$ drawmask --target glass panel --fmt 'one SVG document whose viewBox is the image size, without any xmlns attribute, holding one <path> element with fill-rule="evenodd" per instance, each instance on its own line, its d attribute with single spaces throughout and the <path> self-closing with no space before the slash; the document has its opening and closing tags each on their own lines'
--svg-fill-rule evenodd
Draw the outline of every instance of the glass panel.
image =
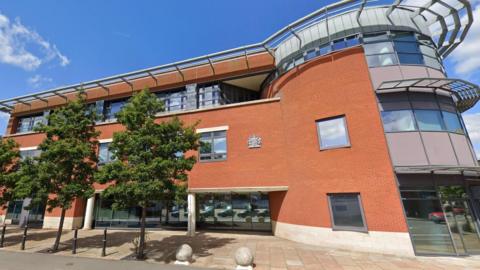
<svg viewBox="0 0 480 270">
<path fill-rule="evenodd" d="M 356 194 L 333 194 L 329 196 L 331 207 L 333 220 L 332 221 L 334 228 L 342 229 L 355 228 L 360 230 L 364 230 L 364 224 L 359 202 L 358 195 Z"/>
<path fill-rule="evenodd" d="M 448 131 L 458 133 L 464 133 L 463 129 L 458 116 L 456 113 L 454 113 L 442 111 L 443 118 L 445 122 L 446 127 Z"/>
<path fill-rule="evenodd" d="M 235 192 L 232 196 L 232 206 L 234 215 L 233 220 L 233 229 L 252 229 L 252 207 L 250 203 L 250 194 L 235 194 Z"/>
<path fill-rule="evenodd" d="M 251 203 L 253 212 L 252 213 L 253 217 L 252 218 L 252 223 L 253 229 L 257 230 L 270 231 L 271 229 L 270 217 L 269 204 L 268 194 L 260 193 L 251 193 Z"/>
<path fill-rule="evenodd" d="M 420 65 L 424 64 L 422 55 L 420 54 L 412 54 L 398 53 L 398 56 L 400 64 L 416 64 Z"/>
<path fill-rule="evenodd" d="M 395 50 L 400 53 L 419 53 L 420 51 L 418 46 L 417 43 L 409 42 L 394 42 Z"/>
<path fill-rule="evenodd" d="M 215 227 L 220 228 L 231 228 L 233 223 L 233 212 L 231 200 L 231 194 L 215 194 L 214 197 L 214 211 Z"/>
<path fill-rule="evenodd" d="M 394 50 L 391 42 L 381 42 L 377 43 L 371 43 L 362 45 L 364 46 L 365 53 L 366 55 L 379 54 L 392 53 Z"/>
<path fill-rule="evenodd" d="M 348 37 L 346 40 L 346 45 L 347 47 L 351 47 L 359 44 L 359 39 L 356 37 Z"/>
<path fill-rule="evenodd" d="M 318 121 L 317 124 L 319 135 L 320 141 L 320 145 L 321 149 L 336 147 L 349 146 L 349 141 L 348 136 L 346 130 L 344 117 L 340 117 L 342 118 L 338 118 L 327 120 Z"/>
<path fill-rule="evenodd" d="M 441 111 L 431 110 L 415 110 L 415 115 L 419 129 L 422 131 L 438 131 L 445 130 L 440 112 Z"/>
<path fill-rule="evenodd" d="M 339 50 L 345 48 L 346 48 L 346 44 L 344 40 L 342 38 L 341 40 L 337 40 L 333 42 L 333 50 Z"/>
<path fill-rule="evenodd" d="M 367 34 L 363 36 L 363 41 L 365 42 L 369 42 L 383 40 L 388 40 L 388 37 L 386 33 L 379 33 L 375 34 Z"/>
<path fill-rule="evenodd" d="M 44 119 L 43 116 L 35 116 L 34 118 L 33 116 L 32 123 L 32 130 L 40 124 L 43 123 Z"/>
<path fill-rule="evenodd" d="M 109 162 L 110 160 L 109 150 L 108 147 L 109 147 L 109 143 L 101 143 L 99 146 L 99 157 L 98 155 L 99 164 L 104 164 Z"/>
<path fill-rule="evenodd" d="M 428 46 L 424 45 L 420 45 L 420 51 L 425 55 L 435 58 L 437 57 L 435 49 L 432 48 Z"/>
<path fill-rule="evenodd" d="M 328 54 L 329 53 L 332 51 L 331 46 L 330 44 L 326 44 L 328 45 L 324 45 L 319 48 L 320 55 Z"/>
<path fill-rule="evenodd" d="M 402 110 L 400 111 L 384 111 L 381 113 L 384 126 L 385 132 L 410 131 L 416 130 L 412 111 L 408 110 Z"/>
<path fill-rule="evenodd" d="M 214 199 L 212 194 L 199 194 L 197 199 L 198 205 L 198 220 L 200 224 L 210 225 L 214 225 L 215 217 L 214 212 L 215 214 L 214 207 Z"/>
<path fill-rule="evenodd" d="M 442 65 L 436 58 L 432 58 L 427 56 L 424 56 L 425 65 L 429 66 L 430 67 L 437 69 L 442 70 Z"/>
<path fill-rule="evenodd" d="M 411 236 L 416 252 L 421 253 L 455 254 L 449 231 L 445 222 L 445 217 L 438 199 L 424 200 L 407 200 L 403 199 L 403 203 Z M 402 198 L 404 197 L 403 190 L 402 192 Z"/>
<path fill-rule="evenodd" d="M 375 55 L 367 56 L 367 60 L 369 67 L 377 67 L 382 66 L 395 65 L 397 64 L 397 60 L 395 56 L 395 54 L 384 54 L 380 55 Z"/>
<path fill-rule="evenodd" d="M 317 56 L 317 52 L 314 50 L 310 50 L 310 52 L 309 50 L 305 56 L 305 60 L 309 60 Z"/>
<path fill-rule="evenodd" d="M 411 33 L 394 33 L 393 35 L 393 39 L 396 41 L 417 41 L 415 35 Z"/>
</svg>

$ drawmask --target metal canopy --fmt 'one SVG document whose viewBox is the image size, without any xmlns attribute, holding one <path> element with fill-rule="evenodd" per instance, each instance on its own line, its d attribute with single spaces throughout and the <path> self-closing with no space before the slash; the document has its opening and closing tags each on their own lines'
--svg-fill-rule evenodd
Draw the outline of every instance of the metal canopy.
<svg viewBox="0 0 480 270">
<path fill-rule="evenodd" d="M 415 11 L 411 18 L 413 22 L 419 16 L 427 22 L 432 32 L 432 37 L 436 41 L 439 53 L 443 57 L 445 57 L 455 49 L 464 39 L 473 22 L 473 15 L 471 5 L 468 0 L 396 0 L 387 12 L 387 16 L 390 17 L 395 9 L 400 8 L 407 8 Z"/>
<path fill-rule="evenodd" d="M 399 174 L 431 174 L 454 175 L 462 175 L 472 177 L 480 177 L 480 167 L 473 167 L 467 166 L 463 167 L 453 166 L 395 166 L 395 172 Z"/>
<path fill-rule="evenodd" d="M 173 63 L 153 67 L 91 81 L 57 88 L 37 93 L 17 97 L 0 101 L 0 111 L 11 112 L 17 103 L 29 105 L 31 101 L 38 100 L 48 102 L 48 98 L 56 96 L 67 100 L 66 95 L 77 92 L 81 89 L 85 91 L 100 87 L 108 92 L 110 85 L 127 82 L 131 87 L 133 80 L 149 77 L 155 79 L 157 75 L 172 72 L 176 72 L 185 80 L 182 69 L 190 68 L 202 65 L 210 65 L 215 72 L 213 65 L 217 62 L 229 59 L 242 57 L 249 68 L 248 56 L 254 54 L 265 52 L 275 58 L 274 52 L 281 43 L 291 38 L 299 39 L 299 31 L 323 20 L 329 20 L 349 10 L 357 9 L 356 19 L 358 21 L 366 6 L 379 1 L 375 0 L 343 0 L 321 8 L 302 18 L 286 26 L 261 42 L 216 53 L 193 58 Z M 436 42 L 442 56 L 448 55 L 464 38 L 473 21 L 471 6 L 468 0 L 395 0 L 391 5 L 387 5 L 386 17 L 394 17 L 396 9 L 413 11 L 412 23 L 419 18 L 428 22 L 431 28 L 439 28 L 433 34 L 440 37 Z M 462 12 L 467 15 L 461 16 Z"/>
<path fill-rule="evenodd" d="M 383 82 L 376 91 L 378 93 L 386 93 L 406 91 L 419 92 L 430 92 L 434 93 L 441 92 L 446 92 L 453 95 L 457 107 L 460 112 L 464 112 L 474 106 L 480 98 L 480 90 L 478 86 L 472 83 L 458 79 L 434 78 L 419 78 L 417 79 L 412 79 Z"/>
</svg>

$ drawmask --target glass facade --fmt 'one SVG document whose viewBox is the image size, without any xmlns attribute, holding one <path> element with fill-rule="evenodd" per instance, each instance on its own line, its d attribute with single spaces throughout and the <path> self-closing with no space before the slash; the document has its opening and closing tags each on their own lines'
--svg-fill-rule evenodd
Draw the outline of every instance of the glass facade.
<svg viewBox="0 0 480 270">
<path fill-rule="evenodd" d="M 450 112 L 437 110 L 427 110 L 422 109 L 418 110 L 396 110 L 382 111 L 381 114 L 385 132 L 392 132 L 423 131 L 447 131 L 461 134 L 465 134 L 465 131 L 461 122 L 458 114 Z"/>
<path fill-rule="evenodd" d="M 197 226 L 200 228 L 266 231 L 271 231 L 271 226 L 268 195 L 263 193 L 218 193 L 214 194 L 197 194 L 196 199 Z M 147 209 L 147 217 L 146 222 L 148 228 L 179 228 L 186 229 L 188 221 L 188 209 L 186 203 L 176 203 L 172 201 L 154 201 Z M 138 228 L 140 225 L 141 211 L 141 207 L 132 207 L 124 209 L 112 210 L 112 201 L 103 199 L 97 194 L 97 198 L 95 204 L 95 216 L 94 225 L 98 227 Z"/>
<path fill-rule="evenodd" d="M 112 205 L 112 201 L 100 198 L 97 193 L 97 198 L 95 202 L 95 216 L 94 223 L 95 227 L 106 227 L 129 228 L 136 228 L 140 227 L 141 211 L 141 207 L 133 207 L 122 209 L 113 210 Z M 147 209 L 146 226 L 149 228 L 174 228 L 178 227 L 182 228 L 187 226 L 188 219 L 187 204 L 179 204 L 172 201 L 153 201 Z"/>
<path fill-rule="evenodd" d="M 165 111 L 170 112 L 183 110 L 187 109 L 187 100 L 186 91 L 183 87 L 182 89 L 163 92 L 157 93 L 158 98 L 164 102 L 165 110 Z"/>
<path fill-rule="evenodd" d="M 219 193 L 215 194 L 197 194 L 197 225 L 201 228 L 220 229 L 243 230 L 266 231 L 271 231 L 271 225 L 268 194 L 262 193 Z"/>
<path fill-rule="evenodd" d="M 363 38 L 365 53 L 369 67 L 375 67 L 395 65 L 425 65 L 435 69 L 443 71 L 443 67 L 441 59 L 437 52 L 434 44 L 430 38 L 410 32 L 392 32 L 388 33 L 366 34 Z"/>
<path fill-rule="evenodd" d="M 7 220 L 11 220 L 11 224 L 18 225 L 20 222 L 21 215 L 24 204 L 24 200 L 16 200 L 8 203 L 7 212 L 5 219 Z M 29 211 L 28 216 L 28 222 L 29 226 L 42 226 L 46 207 L 43 203 L 42 205 L 36 205 Z"/>
<path fill-rule="evenodd" d="M 455 183 L 455 181 L 434 180 L 424 181 L 417 180 L 408 182 L 400 178 L 400 191 L 412 241 L 417 254 L 460 255 L 480 254 L 480 237 L 478 227 L 477 218 L 480 205 L 476 205 L 477 199 L 475 193 L 467 190 L 479 189 L 476 186 L 470 187 Z"/>
<path fill-rule="evenodd" d="M 116 118 L 116 114 L 121 111 L 121 110 L 123 107 L 127 102 L 126 98 L 121 100 L 117 100 L 105 102 L 104 107 L 103 113 L 104 121 L 114 121 Z"/>
</svg>

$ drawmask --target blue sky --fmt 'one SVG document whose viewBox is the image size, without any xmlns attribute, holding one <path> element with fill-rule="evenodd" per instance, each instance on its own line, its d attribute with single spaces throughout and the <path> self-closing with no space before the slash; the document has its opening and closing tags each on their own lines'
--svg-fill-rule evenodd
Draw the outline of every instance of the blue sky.
<svg viewBox="0 0 480 270">
<path fill-rule="evenodd" d="M 335 1 L 289 0 L 255 0 L 163 1 L 145 0 L 141 1 L 109 0 L 58 1 L 50 0 L 37 1 L 33 0 L 22 0 L 18 1 L 3 1 L 0 6 L 0 100 L 20 95 L 117 74 L 215 52 L 261 41 L 287 24 Z M 466 40 L 445 62 L 449 76 L 468 80 L 480 84 L 480 56 L 478 47 L 480 43 L 480 21 L 475 22 Z M 463 114 L 472 139 L 480 154 L 480 104 Z M 480 19 L 480 0 L 471 0 L 474 7 L 474 19 Z M 6 115 L 0 115 L 0 133 L 4 132 Z"/>
</svg>

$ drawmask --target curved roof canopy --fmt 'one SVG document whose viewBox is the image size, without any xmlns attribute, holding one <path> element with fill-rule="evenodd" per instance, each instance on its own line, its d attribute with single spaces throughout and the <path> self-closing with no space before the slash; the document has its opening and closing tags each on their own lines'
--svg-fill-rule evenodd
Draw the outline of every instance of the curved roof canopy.
<svg viewBox="0 0 480 270">
<path fill-rule="evenodd" d="M 213 63 L 233 58 L 244 57 L 248 64 L 247 56 L 258 53 L 267 52 L 278 61 L 282 47 L 289 43 L 297 44 L 290 48 L 289 54 L 301 49 L 305 45 L 308 38 L 308 29 L 323 22 L 326 26 L 326 36 L 330 38 L 332 34 L 341 35 L 346 35 L 350 32 L 344 28 L 345 13 L 349 13 L 347 24 L 362 30 L 366 27 L 374 28 L 372 17 L 380 21 L 385 25 L 405 27 L 409 28 L 416 27 L 418 31 L 424 33 L 429 31 L 437 45 L 442 56 L 448 55 L 464 38 L 473 21 L 472 11 L 468 0 L 396 0 L 390 5 L 373 8 L 369 7 L 384 1 L 374 0 L 343 0 L 324 7 L 286 26 L 261 42 L 195 58 L 95 80 L 67 86 L 60 87 L 37 93 L 21 96 L 0 101 L 0 110 L 8 112 L 12 111 L 17 103 L 29 105 L 31 101 L 40 100 L 48 103 L 48 97 L 59 96 L 65 98 L 66 94 L 77 92 L 81 89 L 86 91 L 100 87 L 106 89 L 111 85 L 121 83 L 126 83 L 131 85 L 131 81 L 141 78 L 150 77 L 160 74 L 171 72 L 178 72 L 183 78 L 182 69 L 203 65 L 209 65 L 213 68 Z M 330 32 L 335 29 L 335 33 Z"/>
</svg>

